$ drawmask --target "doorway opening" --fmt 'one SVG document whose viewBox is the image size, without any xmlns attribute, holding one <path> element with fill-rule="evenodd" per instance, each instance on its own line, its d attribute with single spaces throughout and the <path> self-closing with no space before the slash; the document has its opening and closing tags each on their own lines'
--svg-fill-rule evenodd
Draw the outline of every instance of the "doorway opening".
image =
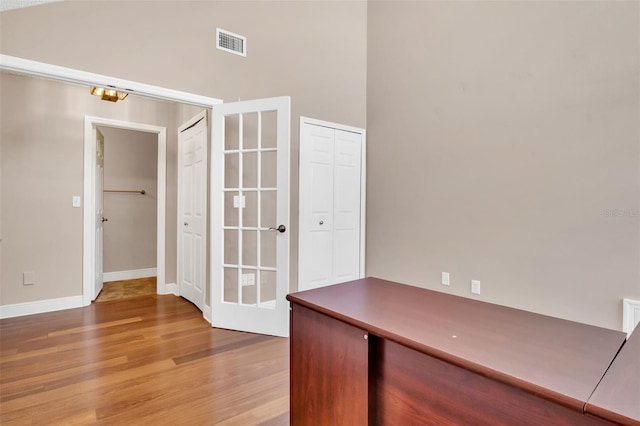
<svg viewBox="0 0 640 426">
<path fill-rule="evenodd" d="M 103 276 L 102 257 L 100 242 L 102 228 L 109 218 L 104 216 L 102 221 L 97 219 L 103 206 L 101 177 L 97 165 L 99 128 L 118 129 L 155 134 L 157 143 L 156 200 L 156 294 L 166 294 L 165 277 L 166 169 L 166 127 L 87 116 L 85 120 L 84 155 L 84 193 L 83 272 L 83 301 L 86 306 L 97 297 L 102 287 Z M 134 271 L 134 276 L 119 276 L 126 279 L 137 278 Z M 127 194 L 135 196 L 146 194 Z M 131 190 L 126 187 L 121 190 Z M 145 268 L 139 268 L 144 272 Z"/>
<path fill-rule="evenodd" d="M 104 139 L 103 195 L 102 200 L 103 209 L 100 223 L 103 224 L 102 247 L 98 248 L 98 252 L 102 251 L 102 259 L 96 259 L 96 263 L 103 265 L 103 288 L 95 301 L 99 302 L 152 294 L 157 294 L 157 187 L 157 135 L 152 133 L 97 126 Z"/>
<path fill-rule="evenodd" d="M 93 209 L 95 200 L 91 196 L 95 183 L 91 163 L 95 158 L 94 152 L 89 135 L 95 125 L 112 126 L 118 127 L 121 123 L 97 118 L 92 122 L 92 117 L 86 117 L 83 154 L 87 154 L 83 161 L 83 183 L 84 203 L 79 196 L 73 196 L 73 205 L 78 208 L 83 203 L 82 269 L 81 273 L 82 285 L 82 294 L 56 299 L 37 300 L 3 307 L 0 317 L 6 317 L 66 309 L 88 305 L 95 296 L 92 286 L 94 271 L 95 258 L 84 252 L 85 248 L 95 253 L 94 237 L 95 223 L 95 211 L 87 208 L 89 204 Z M 173 102 L 187 106 L 195 106 L 209 108 L 223 102 L 218 99 L 146 84 L 49 64 L 12 56 L 0 54 L 0 70 L 4 73 L 32 76 L 42 79 L 50 79 L 87 87 L 92 86 L 107 87 L 148 98 Z M 164 257 L 157 262 L 158 276 L 157 291 L 165 294 L 169 293 L 178 294 L 176 283 L 169 284 L 165 282 L 165 262 Z M 158 210 L 158 233 L 165 232 L 164 219 L 165 209 L 160 205 L 166 201 L 158 199 Z M 156 132 L 164 141 L 164 151 L 166 154 L 166 131 L 161 132 L 155 128 L 151 128 L 150 132 Z M 165 238 L 158 238 L 157 252 L 165 252 Z M 163 155 L 159 149 L 158 163 L 166 164 L 166 158 L 159 158 Z M 159 197 L 165 197 L 166 190 L 159 188 Z M 159 175 L 158 180 L 164 184 L 167 177 Z"/>
</svg>

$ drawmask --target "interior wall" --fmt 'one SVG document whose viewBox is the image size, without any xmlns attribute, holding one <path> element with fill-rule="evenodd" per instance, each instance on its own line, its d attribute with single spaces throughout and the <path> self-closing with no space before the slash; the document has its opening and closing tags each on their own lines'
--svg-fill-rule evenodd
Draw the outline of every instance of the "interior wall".
<svg viewBox="0 0 640 426">
<path fill-rule="evenodd" d="M 0 109 L 2 225 L 2 250 L 0 276 L 0 305 L 4 305 L 82 295 L 82 256 L 83 208 L 72 208 L 72 196 L 83 196 L 83 175 L 84 119 L 86 115 L 167 127 L 167 147 L 177 146 L 176 107 L 171 103 L 130 96 L 122 102 L 110 103 L 90 95 L 87 87 L 37 78 L 1 73 L 0 78 Z M 167 283 L 175 282 L 175 209 L 175 180 L 167 179 L 166 271 Z M 177 160 L 174 148 L 167 155 L 167 176 L 175 176 Z M 23 286 L 22 272 L 36 272 L 36 285 Z"/>
<path fill-rule="evenodd" d="M 432 289 L 614 329 L 621 329 L 622 298 L 640 298 L 640 104 L 640 3 L 636 2 L 370 2 L 368 12 L 368 138 L 367 273 Z M 481 280 L 481 296 L 470 294 L 471 279 Z M 440 285 L 442 271 L 451 273 L 451 286 Z"/>
<path fill-rule="evenodd" d="M 108 219 L 104 224 L 104 272 L 128 271 L 152 268 L 157 267 L 157 179 L 158 139 L 157 134 L 109 127 L 98 127 L 105 139 L 104 162 L 104 190 L 144 190 L 146 194 L 121 192 L 104 192 L 104 217 Z"/>
<path fill-rule="evenodd" d="M 3 12 L 0 16 L 1 53 L 107 75 L 231 101 L 288 95 L 292 97 L 291 204 L 291 256 L 290 279 L 292 291 L 297 288 L 298 120 L 300 115 L 365 128 L 366 124 L 366 78 L 367 2 L 213 1 L 172 1 L 154 2 L 152 8 L 146 1 L 92 1 L 88 2 L 62 2 Z M 247 58 L 215 49 L 216 26 L 247 37 Z M 117 31 L 95 31 L 95 16 L 118 16 Z M 98 51 L 99 55 L 88 54 Z"/>
</svg>

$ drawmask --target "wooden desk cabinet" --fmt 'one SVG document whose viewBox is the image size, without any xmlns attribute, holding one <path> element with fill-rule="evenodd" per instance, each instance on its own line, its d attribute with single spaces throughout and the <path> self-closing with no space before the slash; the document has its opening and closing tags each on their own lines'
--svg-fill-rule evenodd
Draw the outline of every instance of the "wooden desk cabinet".
<svg viewBox="0 0 640 426">
<path fill-rule="evenodd" d="M 625 340 L 623 333 L 372 278 L 289 295 L 292 306 L 291 337 L 291 425 L 365 425 L 370 424 L 403 425 L 423 424 L 446 425 L 602 425 L 602 419 L 584 415 L 585 405 Z"/>
</svg>

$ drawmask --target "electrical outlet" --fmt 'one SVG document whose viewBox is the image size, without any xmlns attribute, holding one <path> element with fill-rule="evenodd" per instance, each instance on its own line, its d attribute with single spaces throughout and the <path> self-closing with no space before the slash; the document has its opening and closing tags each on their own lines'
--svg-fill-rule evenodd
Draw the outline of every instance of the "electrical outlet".
<svg viewBox="0 0 640 426">
<path fill-rule="evenodd" d="M 255 274 L 253 273 L 249 273 L 245 274 L 242 274 L 241 279 L 241 284 L 243 287 L 246 286 L 250 286 L 255 285 Z"/>
<path fill-rule="evenodd" d="M 474 294 L 480 294 L 481 284 L 482 283 L 478 280 L 471 280 L 471 292 Z"/>
<path fill-rule="evenodd" d="M 442 272 L 441 275 L 441 281 L 442 285 L 450 286 L 450 274 L 447 272 Z"/>
</svg>

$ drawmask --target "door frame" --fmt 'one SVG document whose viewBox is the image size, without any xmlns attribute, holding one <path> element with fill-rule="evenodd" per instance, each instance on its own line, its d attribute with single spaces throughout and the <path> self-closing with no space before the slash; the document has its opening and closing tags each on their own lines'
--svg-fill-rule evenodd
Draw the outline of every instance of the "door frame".
<svg viewBox="0 0 640 426">
<path fill-rule="evenodd" d="M 96 195 L 95 191 L 96 169 L 96 142 L 94 130 L 99 126 L 130 130 L 156 134 L 158 147 L 157 154 L 157 251 L 156 255 L 157 281 L 157 294 L 166 294 L 165 275 L 165 240 L 166 218 L 166 127 L 89 116 L 85 116 L 84 127 L 84 164 L 83 251 L 83 302 L 85 306 L 90 304 L 93 291 L 95 272 L 95 236 L 96 222 L 95 215 Z"/>
<path fill-rule="evenodd" d="M 302 146 L 305 142 L 303 139 L 303 128 L 305 124 L 315 125 L 353 133 L 360 134 L 362 138 L 361 155 L 361 167 L 360 186 L 361 190 L 360 211 L 360 274 L 359 278 L 365 278 L 366 240 L 366 145 L 366 130 L 361 128 L 301 116 L 299 125 L 299 157 L 302 153 Z M 302 222 L 301 214 L 303 203 L 306 199 L 305 193 L 299 185 L 298 192 L 299 196 L 298 217 L 298 224 Z M 304 237 L 300 231 L 298 234 L 298 249 L 300 246 L 300 239 Z M 298 262 L 298 284 L 300 277 L 300 265 Z M 302 163 L 299 158 L 299 168 Z M 298 253 L 298 261 L 300 258 L 300 253 Z"/>
<path fill-rule="evenodd" d="M 87 86 L 109 87 L 121 91 L 151 98 L 192 105 L 207 108 L 223 103 L 222 100 L 195 94 L 103 75 L 26 59 L 8 55 L 0 54 L 0 70 L 35 76 Z M 83 255 L 83 307 L 91 303 L 91 293 L 86 291 L 87 275 L 84 252 Z M 87 247 L 86 232 L 86 213 L 83 213 L 84 222 L 83 227 L 83 245 Z M 169 293 L 177 293 L 177 288 L 173 288 Z M 166 282 L 163 291 L 168 292 Z M 84 185 L 86 190 L 86 176 Z"/>
<path fill-rule="evenodd" d="M 17 73 L 41 77 L 87 86 L 94 86 L 113 89 L 119 91 L 146 97 L 209 108 L 222 102 L 223 100 L 195 94 L 113 77 L 50 64 L 7 55 L 0 54 L 0 69 Z"/>
</svg>

